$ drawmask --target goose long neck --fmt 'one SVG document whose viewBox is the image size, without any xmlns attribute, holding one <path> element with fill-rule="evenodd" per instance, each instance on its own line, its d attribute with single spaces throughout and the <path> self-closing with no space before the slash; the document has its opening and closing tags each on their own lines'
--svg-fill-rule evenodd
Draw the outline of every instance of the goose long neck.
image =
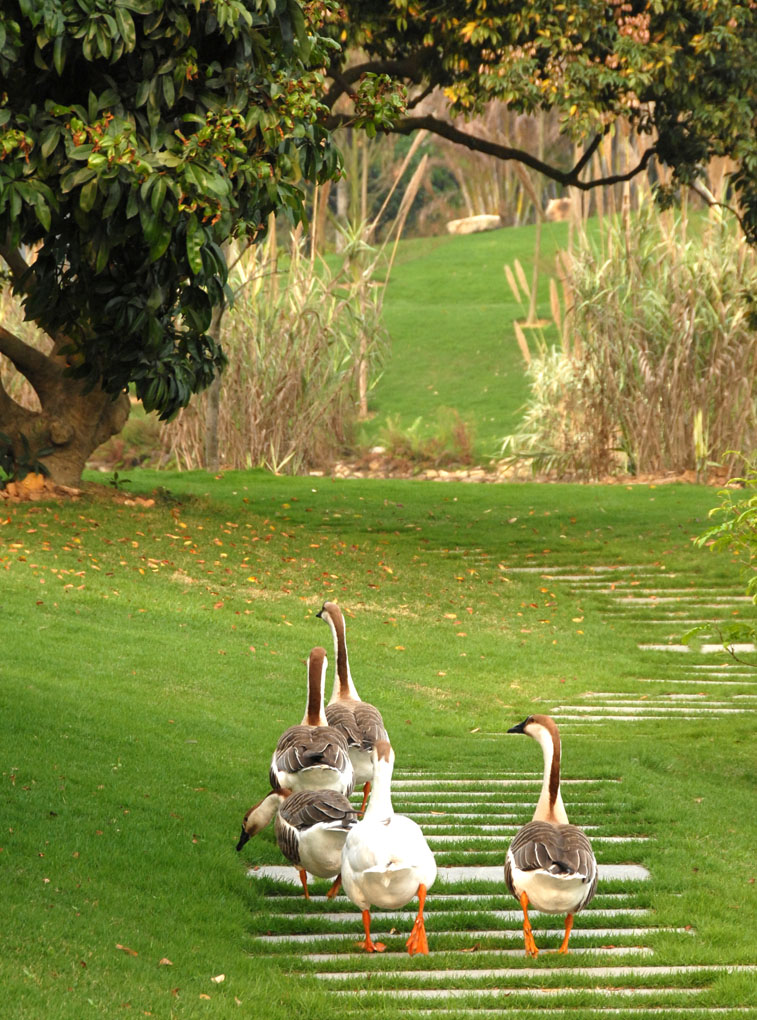
<svg viewBox="0 0 757 1020">
<path fill-rule="evenodd" d="M 560 773 L 561 753 L 560 738 L 557 729 L 543 727 L 539 730 L 537 738 L 543 750 L 544 768 L 542 786 L 540 796 L 533 816 L 534 820 L 548 821 L 561 824 L 567 824 L 568 820 L 560 792 Z"/>
<path fill-rule="evenodd" d="M 323 648 L 318 647 L 311 651 L 308 661 L 308 687 L 306 711 L 302 721 L 304 725 L 315 726 L 324 726 L 328 725 L 325 714 L 323 689 L 324 685 L 324 678 L 327 664 L 326 654 Z"/>
<path fill-rule="evenodd" d="M 252 809 L 250 811 L 245 818 L 244 826 L 247 830 L 252 829 L 259 831 L 270 823 L 272 819 L 277 812 L 284 797 L 275 792 L 269 794 Z"/>
<path fill-rule="evenodd" d="M 391 796 L 391 787 L 393 767 L 393 757 L 390 752 L 382 751 L 383 746 L 389 747 L 387 742 L 379 742 L 374 753 L 378 752 L 377 760 L 374 760 L 374 765 L 370 796 L 364 818 L 378 821 L 390 819 L 394 814 Z"/>
<path fill-rule="evenodd" d="M 351 675 L 346 640 L 346 627 L 343 614 L 336 604 L 329 604 L 323 615 L 331 628 L 333 640 L 335 660 L 336 664 L 334 682 L 330 703 L 340 700 L 360 700 Z"/>
</svg>

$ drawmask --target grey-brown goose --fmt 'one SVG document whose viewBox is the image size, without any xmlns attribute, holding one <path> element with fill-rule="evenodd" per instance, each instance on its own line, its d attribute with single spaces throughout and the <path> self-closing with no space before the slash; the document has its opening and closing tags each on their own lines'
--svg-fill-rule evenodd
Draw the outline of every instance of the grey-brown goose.
<svg viewBox="0 0 757 1020">
<path fill-rule="evenodd" d="M 523 826 L 515 835 L 507 852 L 505 866 L 505 881 L 508 889 L 519 902 L 524 914 L 524 937 L 526 954 L 535 957 L 538 953 L 528 916 L 528 905 L 544 913 L 566 914 L 565 935 L 558 952 L 567 953 L 574 915 L 586 906 L 594 896 L 597 882 L 597 864 L 588 838 L 579 827 L 569 824 L 560 791 L 560 773 L 561 747 L 558 727 L 550 717 L 545 715 L 533 715 L 509 729 L 508 733 L 523 733 L 535 739 L 542 747 L 544 763 L 542 788 L 532 821 Z"/>
<path fill-rule="evenodd" d="M 341 863 L 342 849 L 350 829 L 358 822 L 358 815 L 346 797 L 332 790 L 298 792 L 285 798 L 279 809 L 275 823 L 275 832 L 278 845 L 285 857 L 297 867 L 305 895 L 309 899 L 307 873 L 323 878 L 335 878 L 327 897 L 334 898 L 341 887 Z"/>
<path fill-rule="evenodd" d="M 328 724 L 325 713 L 323 689 L 327 662 L 326 651 L 319 646 L 311 650 L 308 660 L 308 686 L 307 707 L 301 724 L 287 729 L 280 737 L 272 757 L 269 776 L 272 789 L 277 793 L 321 789 L 333 789 L 347 797 L 352 793 L 354 786 L 354 772 L 345 738 L 341 732 Z"/>
<path fill-rule="evenodd" d="M 292 794 L 272 792 L 245 813 L 240 837 L 236 848 L 238 852 L 254 836 L 267 826 L 275 814 L 275 836 L 279 848 L 285 857 L 296 866 L 307 900 L 309 896 L 307 872 L 318 877 L 336 879 L 326 896 L 333 898 L 339 892 L 342 849 L 349 830 L 358 820 L 357 814 L 347 798 L 334 790 L 313 790 Z"/>
<path fill-rule="evenodd" d="M 345 736 L 354 770 L 356 786 L 363 785 L 363 801 L 359 813 L 364 812 L 370 790 L 373 771 L 371 755 L 373 749 L 379 742 L 390 741 L 379 710 L 359 697 L 351 674 L 346 643 L 346 627 L 343 613 L 339 606 L 331 601 L 327 601 L 316 615 L 328 624 L 332 632 L 336 664 L 332 695 L 326 707 L 326 715 L 329 725 L 333 726 Z"/>
</svg>

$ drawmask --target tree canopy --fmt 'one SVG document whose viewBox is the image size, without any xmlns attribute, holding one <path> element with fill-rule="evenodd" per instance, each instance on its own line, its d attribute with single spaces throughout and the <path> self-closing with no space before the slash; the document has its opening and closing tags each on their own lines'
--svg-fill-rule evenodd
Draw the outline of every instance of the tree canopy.
<svg viewBox="0 0 757 1020">
<path fill-rule="evenodd" d="M 681 3 L 658 0 L 580 0 L 576 2 L 480 0 L 345 0 L 347 21 L 340 31 L 349 45 L 333 55 L 326 101 L 333 111 L 331 126 L 350 122 L 355 112 L 348 104 L 366 74 L 408 86 L 407 112 L 394 120 L 391 130 L 408 133 L 424 127 L 462 145 L 504 159 L 515 159 L 564 185 L 583 189 L 628 178 L 645 170 L 653 161 L 672 170 L 672 183 L 659 192 L 662 202 L 671 200 L 677 188 L 694 183 L 713 156 L 730 156 L 739 166 L 732 177 L 744 230 L 752 244 L 757 241 L 757 5 L 751 0 L 687 0 Z M 501 100 L 517 111 L 557 110 L 564 133 L 583 149 L 572 167 L 544 163 L 536 154 L 459 128 L 450 121 L 423 111 L 423 102 L 434 90 L 444 90 L 451 114 L 477 114 L 490 100 Z M 586 176 L 591 157 L 606 133 L 622 119 L 643 142 L 639 163 L 626 172 L 602 181 Z"/>
<path fill-rule="evenodd" d="M 302 5 L 290 0 L 5 0 L 0 11 L 0 252 L 9 267 L 14 288 L 24 296 L 26 314 L 54 339 L 53 356 L 66 362 L 67 374 L 116 395 L 132 382 L 145 407 L 169 416 L 212 379 L 223 362 L 223 353 L 208 333 L 213 307 L 223 300 L 227 266 L 220 245 L 231 236 L 260 237 L 271 212 L 287 212 L 295 222 L 303 216 L 302 181 L 324 179 L 338 171 L 338 154 L 323 124 L 319 70 L 336 44 L 322 35 L 321 23 L 333 15 L 330 0 Z M 0 326 L 0 349 L 40 392 L 49 363 Z"/>
</svg>

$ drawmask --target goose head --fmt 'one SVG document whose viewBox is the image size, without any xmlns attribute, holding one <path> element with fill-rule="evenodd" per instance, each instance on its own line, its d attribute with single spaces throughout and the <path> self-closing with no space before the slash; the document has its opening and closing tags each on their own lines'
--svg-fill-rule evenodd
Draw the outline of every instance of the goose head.
<svg viewBox="0 0 757 1020">
<path fill-rule="evenodd" d="M 538 714 L 532 714 L 522 722 L 515 725 L 508 729 L 507 733 L 522 733 L 531 737 L 543 746 L 547 743 L 559 754 L 560 740 L 559 731 L 557 726 L 550 716 Z"/>
<path fill-rule="evenodd" d="M 286 793 L 279 793 L 271 791 L 266 797 L 248 810 L 243 819 L 241 834 L 236 847 L 237 851 L 241 850 L 248 840 L 257 834 L 268 825 L 278 810 L 285 797 Z"/>
</svg>

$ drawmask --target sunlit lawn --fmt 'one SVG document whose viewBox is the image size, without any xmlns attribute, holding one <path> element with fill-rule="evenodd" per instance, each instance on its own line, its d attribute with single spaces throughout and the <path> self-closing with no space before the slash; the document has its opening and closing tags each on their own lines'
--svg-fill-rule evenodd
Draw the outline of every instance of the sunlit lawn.
<svg viewBox="0 0 757 1020">
<path fill-rule="evenodd" d="M 0 610 L 2 617 L 0 880 L 2 884 L 0 959 L 4 1016 L 47 1020 L 149 1015 L 161 1017 L 316 1016 L 335 1010 L 323 989 L 290 971 L 288 956 L 254 956 L 248 935 L 265 925 L 266 899 L 245 874 L 246 864 L 281 861 L 269 829 L 237 856 L 234 848 L 243 812 L 265 793 L 268 760 L 278 734 L 303 715 L 306 655 L 316 643 L 329 647 L 329 630 L 313 615 L 327 596 L 347 609 L 350 656 L 359 692 L 381 708 L 402 768 L 537 769 L 530 741 L 479 744 L 475 730 L 505 728 L 541 706 L 591 690 L 628 690 L 650 663 L 629 623 L 607 624 L 592 594 L 576 599 L 558 582 L 511 569 L 522 566 L 663 563 L 700 586 L 718 577 L 742 589 L 736 565 L 690 546 L 715 499 L 712 490 L 694 487 L 476 486 L 272 477 L 257 473 L 229 473 L 221 477 L 130 472 L 129 496 L 157 492 L 155 506 L 113 504 L 109 487 L 97 501 L 0 508 Z M 600 739 L 578 738 L 565 750 L 571 769 L 596 776 L 621 777 L 641 832 L 656 837 L 638 853 L 654 875 L 650 893 L 661 925 L 695 925 L 698 937 L 666 947 L 664 962 L 754 962 L 756 918 L 753 724 L 746 716 L 700 723 L 651 722 L 637 739 L 632 729 L 602 731 Z M 727 1004 L 735 986 L 724 982 L 718 1003 Z"/>
</svg>

